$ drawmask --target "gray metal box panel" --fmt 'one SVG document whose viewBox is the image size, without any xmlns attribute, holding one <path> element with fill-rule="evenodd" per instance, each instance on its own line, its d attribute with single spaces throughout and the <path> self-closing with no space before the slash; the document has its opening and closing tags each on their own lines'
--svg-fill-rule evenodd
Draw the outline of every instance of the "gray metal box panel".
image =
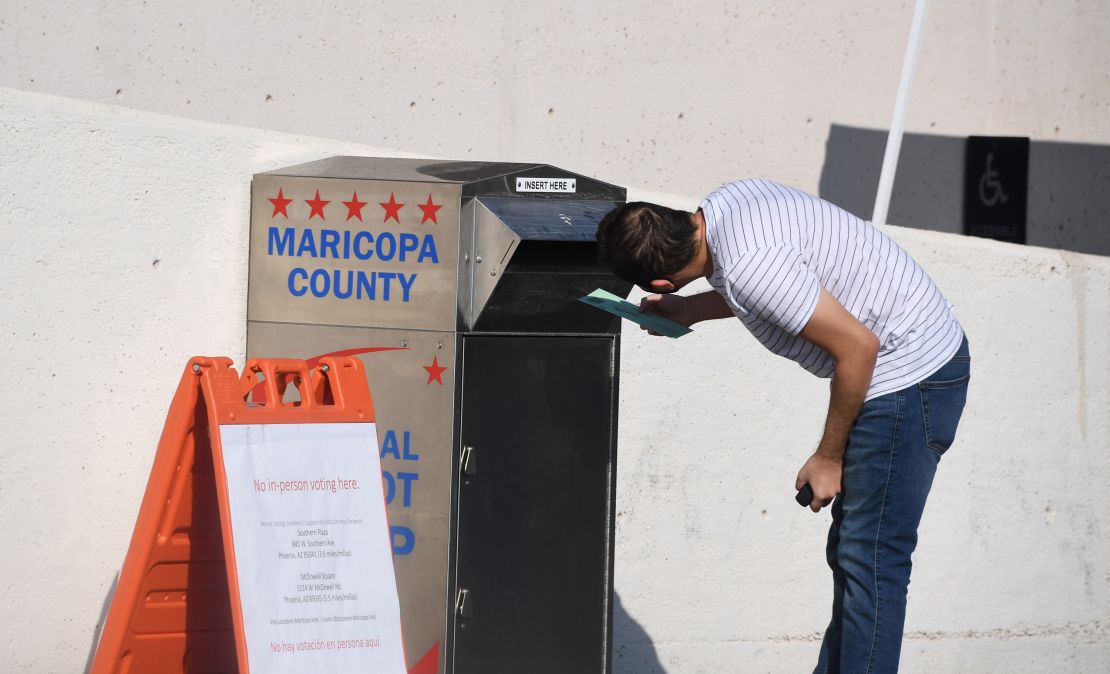
<svg viewBox="0 0 1110 674">
<path fill-rule="evenodd" d="M 248 295 L 248 321 L 439 330 L 453 330 L 456 324 L 455 308 L 458 279 L 460 186 L 445 184 L 264 175 L 254 177 L 252 192 Z"/>
</svg>

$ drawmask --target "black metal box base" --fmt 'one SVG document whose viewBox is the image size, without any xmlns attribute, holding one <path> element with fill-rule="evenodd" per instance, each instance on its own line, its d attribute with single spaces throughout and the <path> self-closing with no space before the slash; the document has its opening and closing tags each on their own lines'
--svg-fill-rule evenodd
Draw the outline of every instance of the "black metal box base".
<svg viewBox="0 0 1110 674">
<path fill-rule="evenodd" d="M 459 482 L 454 532 L 455 614 L 448 660 L 453 674 L 560 674 L 610 671 L 615 491 L 618 335 L 586 336 L 498 335 L 460 335 L 462 359 Z"/>
</svg>

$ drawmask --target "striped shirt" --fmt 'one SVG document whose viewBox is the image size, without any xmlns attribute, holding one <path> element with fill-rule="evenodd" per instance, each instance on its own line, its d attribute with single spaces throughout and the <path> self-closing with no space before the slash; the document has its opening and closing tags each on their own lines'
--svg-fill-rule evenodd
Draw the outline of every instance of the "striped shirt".
<svg viewBox="0 0 1110 674">
<path fill-rule="evenodd" d="M 908 254 L 875 227 L 836 206 L 802 191 L 766 180 L 754 179 L 726 184 L 705 198 L 700 207 L 706 223 L 707 244 L 714 263 L 710 284 L 722 295 L 733 312 L 769 351 L 793 360 L 817 377 L 831 377 L 836 361 L 825 351 L 798 336 L 815 310 L 821 286 L 879 338 L 880 346 L 867 400 L 920 382 L 943 366 L 958 350 L 964 335 L 949 303 L 931 279 Z"/>
</svg>

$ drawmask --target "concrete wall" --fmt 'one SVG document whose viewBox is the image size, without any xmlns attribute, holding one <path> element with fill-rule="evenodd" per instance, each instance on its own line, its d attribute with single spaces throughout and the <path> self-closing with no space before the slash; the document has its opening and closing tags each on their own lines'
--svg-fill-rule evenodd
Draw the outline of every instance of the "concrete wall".
<svg viewBox="0 0 1110 674">
<path fill-rule="evenodd" d="M 0 407 L 0 527 L 9 553 L 0 558 L 5 600 L 0 603 L 0 658 L 7 672 L 74 672 L 84 667 L 108 592 L 126 549 L 168 402 L 186 358 L 197 353 L 229 355 L 243 362 L 249 185 L 251 173 L 333 154 L 390 154 L 378 148 L 209 123 L 0 88 L 0 298 L 0 353 L 10 365 Z M 944 460 L 926 517 L 911 594 L 904 672 L 1102 672 L 1110 658 L 1110 525 L 1101 496 L 1110 477 L 1110 259 L 893 228 L 889 231 L 931 272 L 954 303 L 971 337 L 975 373 L 960 439 Z M 822 554 L 827 515 L 813 515 L 792 502 L 793 476 L 818 439 L 827 387 L 791 364 L 767 354 L 737 323 L 721 321 L 674 342 L 627 331 L 622 361 L 615 672 L 804 671 L 814 660 L 830 596 Z M 698 200 L 633 190 L 631 194 L 691 208 Z"/>
<path fill-rule="evenodd" d="M 817 193 L 834 124 L 883 131 L 889 126 L 914 2 L 907 0 L 765 2 L 761 0 L 699 0 L 532 3 L 503 0 L 449 4 L 439 0 L 292 2 L 73 0 L 0 1 L 0 85 L 196 119 L 354 141 L 446 157 L 551 162 L 619 183 L 679 194 L 701 194 L 736 176 L 770 176 Z M 1023 135 L 1038 140 L 1110 147 L 1110 39 L 1110 4 L 1103 0 L 1072 0 L 1068 2 L 932 0 L 907 121 L 907 132 L 942 136 Z M 959 195 L 911 183 L 904 188 L 941 208 L 919 217 L 893 203 L 891 222 L 955 227 L 944 219 L 959 208 Z M 1043 227 L 1105 227 L 1096 210 L 1060 197 Z M 858 213 L 869 218 L 878 178 L 850 162 L 868 147 L 858 142 L 826 168 L 866 180 Z M 960 157 L 925 157 L 934 172 L 960 174 Z M 1054 245 L 1052 239 L 1031 237 L 1033 244 Z"/>
</svg>

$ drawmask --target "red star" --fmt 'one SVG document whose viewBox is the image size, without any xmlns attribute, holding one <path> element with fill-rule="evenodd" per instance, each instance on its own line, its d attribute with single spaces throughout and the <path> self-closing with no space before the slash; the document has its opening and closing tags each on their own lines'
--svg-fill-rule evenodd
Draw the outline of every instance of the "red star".
<svg viewBox="0 0 1110 674">
<path fill-rule="evenodd" d="M 288 214 L 286 208 L 292 201 L 292 199 L 284 198 L 283 192 L 280 188 L 276 198 L 267 198 L 273 205 L 274 209 L 271 217 L 276 217 L 279 213 L 287 218 L 288 218 Z"/>
<path fill-rule="evenodd" d="M 426 384 L 430 385 L 433 380 L 437 382 L 442 386 L 443 385 L 442 376 L 443 373 L 447 368 L 438 364 L 438 358 L 434 356 L 433 363 L 429 366 L 422 366 L 428 373 L 428 378 Z"/>
<path fill-rule="evenodd" d="M 383 220 L 383 223 L 392 218 L 399 223 L 399 211 L 405 204 L 396 202 L 394 195 L 391 191 L 391 194 L 389 202 L 379 202 L 385 211 L 385 216 Z"/>
<path fill-rule="evenodd" d="M 434 205 L 430 193 L 429 195 L 427 204 L 417 204 L 419 208 L 423 211 L 423 217 L 420 224 L 422 224 L 429 220 L 436 224 L 438 224 L 436 217 L 436 213 L 443 205 Z"/>
<path fill-rule="evenodd" d="M 348 209 L 348 214 L 347 218 L 348 222 L 352 217 L 357 217 L 361 223 L 362 220 L 361 211 L 367 202 L 358 201 L 357 192 L 354 193 L 351 201 L 346 201 L 342 202 Z"/>
<path fill-rule="evenodd" d="M 331 201 L 327 200 L 322 200 L 320 197 L 319 190 L 316 190 L 315 198 L 312 200 L 305 200 L 309 205 L 311 209 L 309 220 L 313 217 L 317 215 L 323 220 L 326 219 L 324 215 L 324 207 Z"/>
</svg>

